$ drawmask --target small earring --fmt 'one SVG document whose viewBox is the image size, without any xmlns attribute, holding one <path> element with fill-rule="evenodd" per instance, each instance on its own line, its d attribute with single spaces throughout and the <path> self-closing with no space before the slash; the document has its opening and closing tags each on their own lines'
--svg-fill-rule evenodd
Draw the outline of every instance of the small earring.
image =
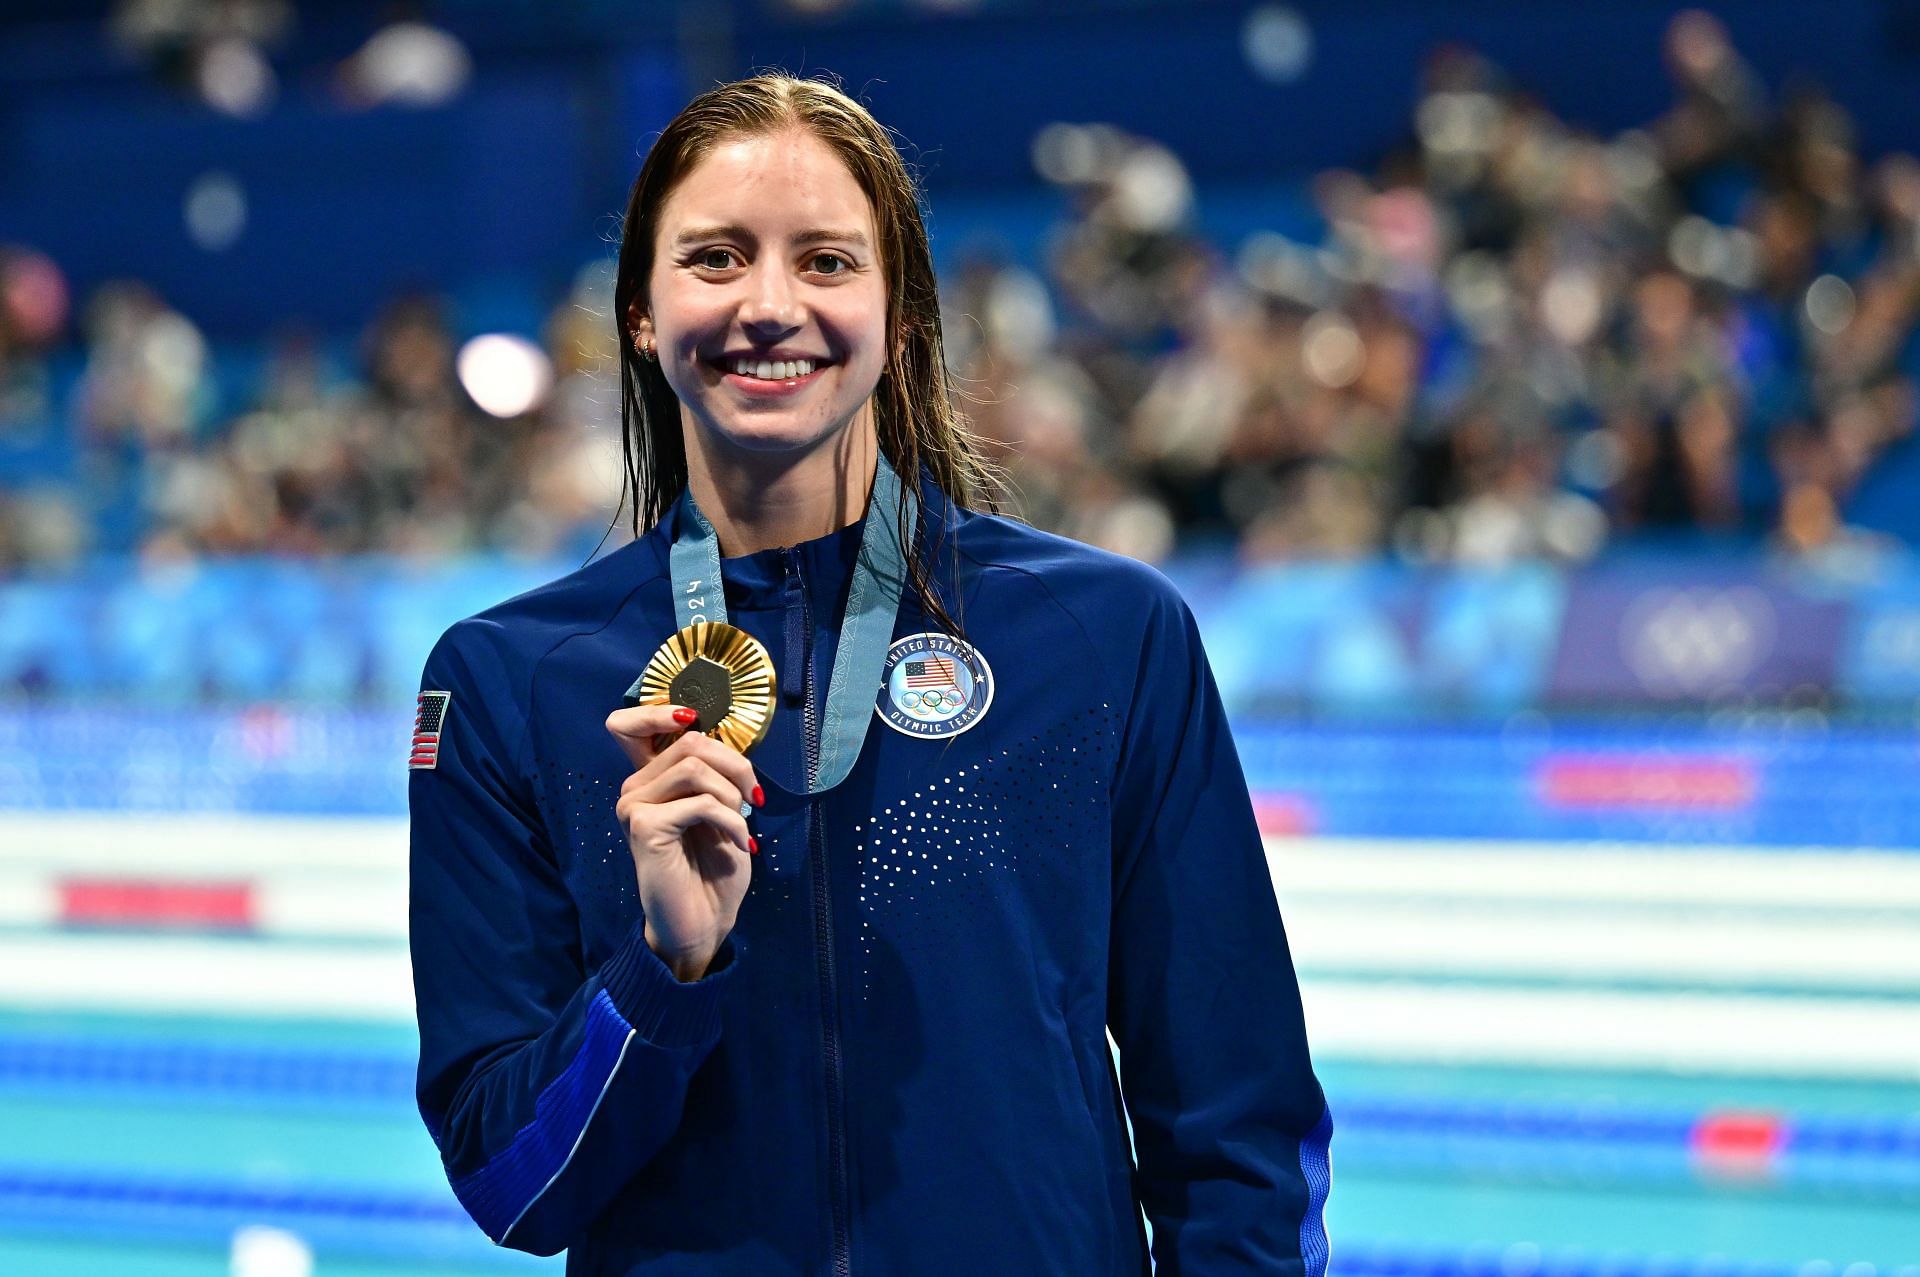
<svg viewBox="0 0 1920 1277">
<path fill-rule="evenodd" d="M 637 353 L 646 361 L 653 362 L 655 357 L 652 345 L 644 336 L 636 335 L 634 343 Z"/>
</svg>

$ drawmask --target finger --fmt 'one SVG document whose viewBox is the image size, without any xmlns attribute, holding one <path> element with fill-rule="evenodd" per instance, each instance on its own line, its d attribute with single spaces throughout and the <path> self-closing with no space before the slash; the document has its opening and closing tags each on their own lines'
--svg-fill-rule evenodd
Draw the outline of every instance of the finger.
<svg viewBox="0 0 1920 1277">
<path fill-rule="evenodd" d="M 699 758 L 729 780 L 736 788 L 738 795 L 730 801 L 735 806 L 745 803 L 755 806 L 763 805 L 764 795 L 753 767 L 739 752 L 723 742 L 695 732 L 687 732 L 658 753 L 648 765 L 629 778 L 625 788 L 632 788 L 649 782 L 686 758 Z"/>
<path fill-rule="evenodd" d="M 680 737 L 697 717 L 693 710 L 669 704 L 625 708 L 611 712 L 604 725 L 626 753 L 636 769 L 643 767 L 664 749 L 656 738 L 666 737 L 669 742 Z"/>
<path fill-rule="evenodd" d="M 691 826 L 705 824 L 717 831 L 745 854 L 754 854 L 754 845 L 745 820 L 736 809 L 707 793 L 656 805 L 656 809 L 671 828 L 683 834 Z"/>
<path fill-rule="evenodd" d="M 711 767 L 732 782 L 738 791 L 738 797 L 732 804 L 736 806 L 743 802 L 755 806 L 761 805 L 754 796 L 761 791 L 756 773 L 751 763 L 737 750 L 721 741 L 701 735 L 685 737 L 684 750 L 708 763 Z"/>
<path fill-rule="evenodd" d="M 622 797 L 642 802 L 663 803 L 703 793 L 709 794 L 730 807 L 738 809 L 741 803 L 735 783 L 715 769 L 704 757 L 685 756 L 660 771 L 658 762 L 650 772 L 638 772 L 629 778 L 629 787 L 623 787 Z M 664 756 L 659 762 L 666 763 Z"/>
<path fill-rule="evenodd" d="M 700 757 L 693 743 L 700 735 L 691 729 L 668 736 L 659 736 L 651 738 L 651 746 L 654 751 L 653 757 L 626 776 L 621 789 L 622 796 L 634 793 L 654 784 L 688 759 L 700 761 Z M 646 801 L 657 801 L 655 797 Z"/>
</svg>

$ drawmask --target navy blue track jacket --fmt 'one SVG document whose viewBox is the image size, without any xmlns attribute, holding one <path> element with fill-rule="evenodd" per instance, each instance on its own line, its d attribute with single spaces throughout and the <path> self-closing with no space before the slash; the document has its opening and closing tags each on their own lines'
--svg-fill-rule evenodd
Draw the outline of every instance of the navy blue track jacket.
<svg viewBox="0 0 1920 1277">
<path fill-rule="evenodd" d="M 667 553 L 685 498 L 645 537 L 562 579 L 452 626 L 428 658 L 422 690 L 446 692 L 437 754 L 417 754 L 411 778 L 411 944 L 421 1042 L 417 1100 L 459 1200 L 493 1241 L 545 1255 L 568 1249 L 568 1274 L 711 1277 L 1148 1273 L 1145 1209 L 1155 1271 L 1192 1277 L 1323 1275 L 1330 1116 L 1309 1062 L 1298 989 L 1241 768 L 1190 612 L 1165 577 L 1143 565 L 948 502 L 923 472 L 920 551 L 995 683 L 991 707 L 963 733 L 922 740 L 874 719 L 849 778 L 823 795 L 802 796 L 863 521 L 811 542 L 722 561 L 730 619 L 769 647 L 783 695 L 770 737 L 751 754 L 768 799 L 749 819 L 761 847 L 735 929 L 704 979 L 681 985 L 644 943 L 634 868 L 614 803 L 632 766 L 602 723 L 675 623 Z M 906 590 L 895 637 L 938 630 Z"/>
</svg>

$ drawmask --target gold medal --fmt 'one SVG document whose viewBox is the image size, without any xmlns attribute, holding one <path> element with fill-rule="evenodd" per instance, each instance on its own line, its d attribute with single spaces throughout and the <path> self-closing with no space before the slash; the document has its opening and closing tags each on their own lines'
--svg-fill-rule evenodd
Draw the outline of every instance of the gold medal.
<svg viewBox="0 0 1920 1277">
<path fill-rule="evenodd" d="M 675 704 L 693 709 L 700 715 L 693 729 L 722 741 L 744 754 L 767 737 L 774 713 L 776 680 L 774 666 L 765 647 L 751 635 L 726 623 L 698 620 L 669 638 L 654 654 L 640 677 L 637 705 Z"/>
</svg>

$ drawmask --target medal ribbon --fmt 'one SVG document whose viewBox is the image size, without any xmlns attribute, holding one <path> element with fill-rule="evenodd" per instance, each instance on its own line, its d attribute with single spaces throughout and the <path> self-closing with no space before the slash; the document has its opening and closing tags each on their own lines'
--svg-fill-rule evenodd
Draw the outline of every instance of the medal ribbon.
<svg viewBox="0 0 1920 1277">
<path fill-rule="evenodd" d="M 856 761 L 873 715 L 871 702 L 880 681 L 906 575 L 905 558 L 893 513 L 899 507 L 900 480 L 879 450 L 860 550 L 854 569 L 844 621 L 827 692 L 817 769 L 809 779 L 809 793 L 822 793 L 844 780 Z M 690 484 L 685 493 L 685 516 L 678 525 L 669 556 L 678 625 L 683 629 L 697 621 L 728 622 L 716 533 L 695 502 Z"/>
</svg>

